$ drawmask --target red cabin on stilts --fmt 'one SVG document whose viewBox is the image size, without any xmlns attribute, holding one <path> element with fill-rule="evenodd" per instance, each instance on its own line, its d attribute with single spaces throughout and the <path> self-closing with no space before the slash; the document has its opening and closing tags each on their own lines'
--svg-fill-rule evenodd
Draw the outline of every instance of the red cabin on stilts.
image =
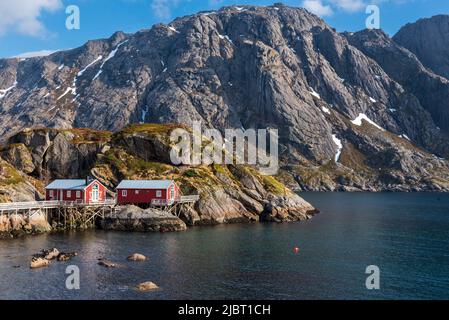
<svg viewBox="0 0 449 320">
<path fill-rule="evenodd" d="M 160 205 L 171 204 L 177 201 L 181 196 L 180 190 L 175 181 L 171 180 L 123 180 L 117 187 L 117 203 L 122 205 L 127 204 L 151 204 Z"/>
<path fill-rule="evenodd" d="M 106 190 L 105 186 L 95 179 L 79 179 L 81 180 L 72 179 L 70 180 L 55 180 L 45 188 L 46 192 L 46 201 L 62 201 L 86 203 L 96 203 L 106 201 Z"/>
</svg>

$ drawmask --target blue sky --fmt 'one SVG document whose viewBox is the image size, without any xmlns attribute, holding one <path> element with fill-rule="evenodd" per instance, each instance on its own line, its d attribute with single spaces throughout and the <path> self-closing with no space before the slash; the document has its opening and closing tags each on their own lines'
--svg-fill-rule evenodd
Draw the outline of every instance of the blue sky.
<svg viewBox="0 0 449 320">
<path fill-rule="evenodd" d="M 270 0 L 114 0 L 0 0 L 0 57 L 9 57 L 28 52 L 74 48 L 80 46 L 88 40 L 108 37 L 116 31 L 134 32 L 140 29 L 147 28 L 158 22 L 169 22 L 175 17 L 194 13 L 198 11 L 216 9 L 226 5 L 244 4 L 267 5 L 282 1 Z M 365 9 L 367 4 L 375 3 L 379 6 L 381 17 L 381 28 L 392 35 L 403 25 L 408 22 L 413 22 L 422 17 L 428 17 L 438 14 L 449 14 L 449 1 L 443 0 L 283 0 L 284 4 L 298 7 L 304 6 L 314 11 L 339 31 L 356 31 L 364 28 L 366 16 Z M 67 16 L 65 10 L 68 5 L 77 5 L 80 9 L 80 16 L 81 28 L 77 30 L 67 30 L 65 24 Z"/>
</svg>

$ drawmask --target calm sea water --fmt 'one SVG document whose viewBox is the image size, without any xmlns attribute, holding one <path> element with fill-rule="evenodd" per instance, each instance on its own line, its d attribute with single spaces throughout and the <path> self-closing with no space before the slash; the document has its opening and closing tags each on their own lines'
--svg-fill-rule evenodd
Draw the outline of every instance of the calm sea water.
<svg viewBox="0 0 449 320">
<path fill-rule="evenodd" d="M 54 234 L 0 242 L 0 299 L 449 299 L 449 195 L 445 194 L 302 194 L 323 212 L 311 221 L 291 224 L 258 224 L 195 228 L 183 233 L 159 234 L 121 233 L 93 231 L 65 234 Z M 54 263 L 48 268 L 31 271 L 28 267 L 31 254 L 50 247 L 79 252 L 79 256 L 68 263 Z M 78 265 L 81 273 L 81 290 L 71 292 L 65 288 L 65 268 L 71 264 Z M 367 265 L 377 265 L 381 271 L 381 290 L 369 291 L 365 286 Z M 143 293 L 134 290 L 134 286 L 145 281 L 153 281 L 161 287 L 160 291 Z M 122 264 L 119 269 L 106 269 L 97 265 L 97 259 L 103 257 Z M 128 263 L 125 257 L 134 252 L 144 253 L 150 259 L 143 263 Z M 295 246 L 301 249 L 299 254 L 292 253 Z"/>
</svg>

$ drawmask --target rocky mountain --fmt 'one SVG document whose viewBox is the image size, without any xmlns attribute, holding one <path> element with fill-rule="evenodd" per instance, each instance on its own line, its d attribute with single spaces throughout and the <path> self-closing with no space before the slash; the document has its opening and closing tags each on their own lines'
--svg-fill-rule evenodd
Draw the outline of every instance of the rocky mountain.
<svg viewBox="0 0 449 320">
<path fill-rule="evenodd" d="M 421 19 L 414 23 L 407 24 L 393 37 L 394 41 L 411 52 L 415 54 L 424 65 L 438 74 L 449 79 L 449 15 L 439 15 L 431 18 Z"/>
<path fill-rule="evenodd" d="M 188 125 L 199 119 L 207 128 L 275 128 L 279 129 L 282 169 L 278 177 L 290 186 L 302 190 L 429 190 L 449 190 L 448 103 L 448 81 L 442 74 L 427 68 L 428 64 L 399 44 L 399 35 L 393 40 L 380 31 L 363 31 L 355 34 L 339 33 L 319 18 L 303 9 L 276 4 L 268 7 L 242 6 L 225 7 L 217 11 L 200 13 L 177 19 L 168 25 L 159 24 L 133 34 L 116 33 L 109 39 L 90 41 L 80 48 L 55 53 L 47 57 L 24 59 L 2 59 L 0 64 L 0 134 L 5 141 L 27 127 L 44 127 L 65 129 L 86 127 L 116 132 L 133 123 L 172 123 Z M 60 155 L 61 150 L 50 150 L 47 157 L 66 157 L 68 161 L 74 157 L 89 162 L 89 152 L 99 153 L 90 146 L 80 153 Z M 29 167 L 30 175 L 37 177 L 40 173 Z M 73 173 L 79 175 L 82 170 L 73 166 Z"/>
</svg>

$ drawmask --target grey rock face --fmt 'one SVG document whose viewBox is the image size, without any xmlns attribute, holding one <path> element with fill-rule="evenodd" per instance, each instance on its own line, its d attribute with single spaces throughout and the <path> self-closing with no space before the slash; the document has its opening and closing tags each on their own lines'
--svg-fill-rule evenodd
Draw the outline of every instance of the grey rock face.
<svg viewBox="0 0 449 320">
<path fill-rule="evenodd" d="M 449 78 L 449 15 L 438 15 L 431 18 L 421 19 L 414 23 L 407 24 L 393 37 L 394 41 L 403 47 L 414 53 L 424 65 L 445 78 Z"/>
<path fill-rule="evenodd" d="M 379 30 L 367 30 L 352 34 L 346 34 L 351 44 L 355 46 L 368 56 L 376 61 L 387 72 L 390 77 L 402 85 L 405 90 L 410 94 L 408 98 L 414 100 L 412 95 L 417 98 L 417 102 L 405 101 L 401 103 L 404 108 L 397 108 L 394 115 L 398 123 L 404 128 L 407 135 L 428 149 L 443 155 L 448 154 L 448 147 L 445 134 L 449 131 L 449 80 L 437 75 L 430 70 L 425 68 L 414 54 L 394 42 L 383 32 Z"/>
<path fill-rule="evenodd" d="M 68 131 L 62 131 L 41 129 L 43 130 L 27 130 L 11 137 L 9 142 L 11 146 L 5 159 L 10 159 L 17 169 L 23 167 L 38 178 L 44 180 L 58 178 L 76 178 L 88 176 L 91 167 L 96 160 L 96 156 L 101 150 L 103 145 L 101 142 L 97 143 L 87 142 L 80 140 L 80 137 Z M 20 150 L 20 162 L 12 157 Z M 32 167 L 35 171 L 30 171 Z"/>
</svg>

